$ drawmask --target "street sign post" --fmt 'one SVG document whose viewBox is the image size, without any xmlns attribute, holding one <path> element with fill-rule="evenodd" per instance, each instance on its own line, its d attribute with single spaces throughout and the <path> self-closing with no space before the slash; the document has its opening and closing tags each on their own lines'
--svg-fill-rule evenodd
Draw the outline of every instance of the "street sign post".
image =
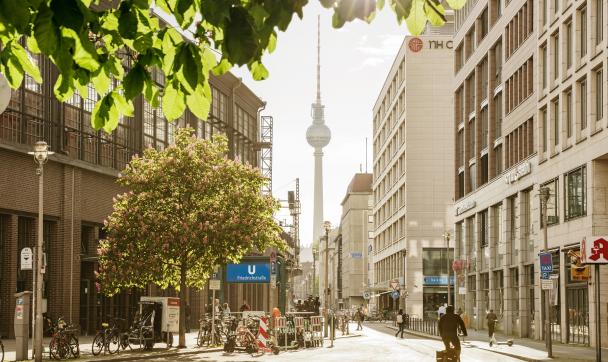
<svg viewBox="0 0 608 362">
<path fill-rule="evenodd" d="M 363 293 L 363 297 L 365 300 L 369 300 L 371 297 L 371 293 L 368 291 L 364 291 Z"/>
<path fill-rule="evenodd" d="M 600 292 L 600 265 L 604 264 L 608 264 L 608 236 L 587 236 L 581 240 L 580 246 L 581 260 L 581 264 L 595 264 L 594 276 L 595 292 L 594 294 L 596 299 L 595 302 L 596 347 L 596 360 L 601 362 L 601 320 L 600 313 L 601 313 L 599 300 Z"/>
<path fill-rule="evenodd" d="M 210 279 L 209 282 L 209 289 L 212 290 L 220 290 L 221 288 L 221 281 L 218 279 Z"/>
<path fill-rule="evenodd" d="M 550 279 L 550 275 L 553 271 L 553 262 L 552 253 L 543 252 L 539 254 L 539 255 L 541 278 L 542 279 Z"/>
<path fill-rule="evenodd" d="M 33 253 L 32 252 L 31 248 L 27 247 L 26 247 L 21 250 L 20 257 L 20 266 L 21 270 L 32 270 Z"/>
</svg>

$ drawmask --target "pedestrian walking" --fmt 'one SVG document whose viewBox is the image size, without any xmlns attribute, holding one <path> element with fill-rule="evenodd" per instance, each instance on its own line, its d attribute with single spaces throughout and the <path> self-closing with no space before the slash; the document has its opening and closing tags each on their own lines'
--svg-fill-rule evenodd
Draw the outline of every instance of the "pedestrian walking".
<svg viewBox="0 0 608 362">
<path fill-rule="evenodd" d="M 397 338 L 399 334 L 400 332 L 401 334 L 401 339 L 403 339 L 403 336 L 405 324 L 405 319 L 404 314 L 402 309 L 399 309 L 399 311 L 397 315 L 396 316 L 396 322 L 399 329 L 395 335 Z"/>
<path fill-rule="evenodd" d="M 360 308 L 359 308 L 355 314 L 355 319 L 357 323 L 357 331 L 362 330 L 362 324 L 363 314 Z"/>
<path fill-rule="evenodd" d="M 495 327 L 498 320 L 497 316 L 496 315 L 491 308 L 490 310 L 486 317 L 487 321 L 488 330 L 488 334 L 490 339 L 489 344 L 491 348 L 494 344 L 496 344 L 496 340 L 494 335 L 495 333 Z"/>
<path fill-rule="evenodd" d="M 438 315 L 438 319 L 439 319 L 444 315 L 446 314 L 447 303 L 445 303 L 439 307 L 437 311 Z"/>
<path fill-rule="evenodd" d="M 228 318 L 231 312 L 230 308 L 228 304 L 229 303 L 224 303 L 223 306 L 223 316 Z"/>
<path fill-rule="evenodd" d="M 459 329 L 464 336 L 467 336 L 467 332 L 466 327 L 461 317 L 454 313 L 454 307 L 450 305 L 446 307 L 446 312 L 440 319 L 438 325 L 438 330 L 447 351 L 452 349 L 451 344 L 456 353 L 457 360 L 459 360 L 461 348 L 458 333 Z"/>
</svg>

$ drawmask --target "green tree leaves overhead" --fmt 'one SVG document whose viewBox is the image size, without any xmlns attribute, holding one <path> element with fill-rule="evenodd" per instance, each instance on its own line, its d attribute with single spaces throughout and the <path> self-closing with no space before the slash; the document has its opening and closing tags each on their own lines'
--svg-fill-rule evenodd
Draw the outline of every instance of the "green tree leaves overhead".
<svg viewBox="0 0 608 362">
<path fill-rule="evenodd" d="M 273 214 L 280 206 L 276 200 L 259 192 L 266 180 L 257 170 L 225 157 L 228 147 L 226 139 L 202 140 L 192 136 L 193 129 L 181 129 L 177 131 L 175 144 L 163 150 L 147 149 L 142 158 L 134 157 L 118 179 L 118 183 L 130 191 L 115 197 L 113 213 L 106 220 L 107 239 L 101 241 L 99 250 L 99 273 L 97 282 L 105 294 L 112 295 L 124 288 L 145 287 L 152 283 L 164 288 L 172 287 L 179 290 L 181 299 L 185 300 L 186 287 L 203 288 L 215 265 L 238 262 L 247 252 L 265 250 L 270 247 L 284 248 L 284 244 L 280 236 L 281 229 L 274 220 Z M 184 341 L 184 318 L 180 322 L 180 346 Z M 106 96 L 101 103 L 115 102 L 115 98 Z M 112 111 L 110 106 L 104 112 Z M 180 316 L 186 316 L 183 309 Z"/>
<path fill-rule="evenodd" d="M 234 65 L 246 65 L 255 80 L 267 79 L 270 73 L 263 63 L 263 55 L 274 51 L 277 45 L 277 32 L 286 30 L 296 14 L 301 19 L 307 0 L 155 0 L 155 6 L 174 18 L 183 31 L 165 27 L 153 14 L 151 0 L 118 0 L 111 2 L 96 0 L 0 0 L 0 70 L 13 88 L 19 87 L 26 73 L 37 82 L 50 81 L 42 78 L 37 65 L 22 46 L 25 42 L 30 53 L 39 53 L 56 65 L 60 73 L 53 88 L 56 97 L 61 101 L 69 99 L 77 88 L 81 93 L 92 83 L 98 95 L 93 127 L 111 132 L 116 126 L 120 116 L 131 108 L 126 105 L 140 94 L 155 107 L 163 101 L 163 112 L 168 119 L 176 119 L 187 108 L 200 118 L 206 119 L 212 95 L 207 91 L 210 71 L 217 75 L 225 73 Z M 416 34 L 422 32 L 428 20 L 437 27 L 445 21 L 445 10 L 440 0 L 386 0 L 400 22 L 405 22 L 410 32 Z M 319 0 L 323 6 L 333 11 L 332 25 L 341 28 L 345 23 L 357 19 L 371 23 L 377 10 L 383 8 L 385 0 Z M 154 68 L 162 70 L 164 83 L 156 83 L 151 74 Z M 458 9 L 465 5 L 466 0 L 445 0 L 451 8 Z M 127 99 L 123 103 L 116 94 Z"/>
</svg>

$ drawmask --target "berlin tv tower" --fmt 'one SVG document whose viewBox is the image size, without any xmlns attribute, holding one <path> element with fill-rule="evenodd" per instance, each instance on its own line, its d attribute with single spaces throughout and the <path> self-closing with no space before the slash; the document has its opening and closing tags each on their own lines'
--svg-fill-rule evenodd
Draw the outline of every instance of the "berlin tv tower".
<svg viewBox="0 0 608 362">
<path fill-rule="evenodd" d="M 311 107 L 311 114 L 313 121 L 312 125 L 307 129 L 306 136 L 307 141 L 314 149 L 315 168 L 314 171 L 314 203 L 313 226 L 313 241 L 319 240 L 320 235 L 322 235 L 323 225 L 323 154 L 322 149 L 329 144 L 331 137 L 330 129 L 325 125 L 324 114 L 324 106 L 321 101 L 320 86 L 320 16 L 318 16 L 317 73 L 317 89 L 316 100 Z"/>
</svg>

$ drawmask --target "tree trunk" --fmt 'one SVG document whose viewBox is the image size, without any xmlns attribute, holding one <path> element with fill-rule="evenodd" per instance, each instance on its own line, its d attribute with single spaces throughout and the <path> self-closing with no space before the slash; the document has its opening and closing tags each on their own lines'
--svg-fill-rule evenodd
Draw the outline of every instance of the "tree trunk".
<svg viewBox="0 0 608 362">
<path fill-rule="evenodd" d="M 178 348 L 186 348 L 186 339 L 185 335 L 186 331 L 185 329 L 186 319 L 185 311 L 186 295 L 186 273 L 187 269 L 185 263 L 182 263 L 180 270 L 180 288 L 179 293 L 180 303 L 179 326 L 179 343 Z"/>
</svg>

